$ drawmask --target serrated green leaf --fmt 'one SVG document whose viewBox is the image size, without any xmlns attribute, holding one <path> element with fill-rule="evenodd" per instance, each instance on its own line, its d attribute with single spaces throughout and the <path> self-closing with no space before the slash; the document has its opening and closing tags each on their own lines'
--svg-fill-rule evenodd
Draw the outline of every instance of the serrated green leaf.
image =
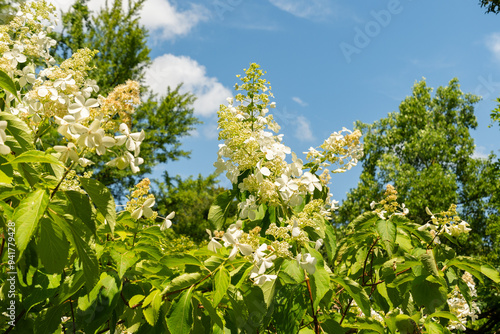
<svg viewBox="0 0 500 334">
<path fill-rule="evenodd" d="M 171 333 L 180 334 L 189 334 L 191 329 L 192 323 L 192 308 L 191 301 L 192 291 L 193 287 L 189 289 L 182 292 L 182 293 L 173 303 L 166 318 L 167 320 L 167 326 Z"/>
<path fill-rule="evenodd" d="M 369 298 L 366 292 L 358 283 L 347 277 L 338 277 L 331 279 L 335 282 L 341 285 L 347 292 L 356 302 L 358 306 L 364 314 L 368 317 L 371 315 L 371 308 Z"/>
<path fill-rule="evenodd" d="M 60 273 L 64 268 L 68 259 L 69 247 L 69 243 L 60 227 L 50 219 L 45 217 L 42 217 L 39 224 L 40 226 L 40 236 L 37 249 L 41 261 L 48 273 Z"/>
<path fill-rule="evenodd" d="M 383 326 L 377 321 L 369 318 L 365 318 L 357 317 L 355 323 L 349 323 L 344 326 L 345 327 L 355 328 L 360 329 L 365 329 L 374 331 L 381 334 L 385 334 L 385 331 Z"/>
<path fill-rule="evenodd" d="M 396 225 L 390 220 L 378 220 L 376 224 L 376 228 L 386 249 L 391 256 L 395 245 L 396 237 L 396 231 L 397 233 Z"/>
<path fill-rule="evenodd" d="M 209 210 L 208 217 L 209 221 L 215 229 L 220 230 L 225 224 L 226 220 L 228 217 L 228 212 L 230 205 L 232 201 L 237 194 L 233 191 L 228 190 L 228 191 L 218 195 Z"/>
<path fill-rule="evenodd" d="M 61 318 L 66 305 L 62 304 L 64 305 L 59 305 L 51 307 L 45 310 L 36 318 L 35 334 L 39 334 L 54 333 L 60 326 Z"/>
<path fill-rule="evenodd" d="M 15 235 L 16 245 L 18 253 L 17 258 L 20 259 L 29 242 L 33 236 L 38 226 L 40 220 L 47 208 L 49 201 L 49 193 L 44 189 L 39 189 L 30 194 L 24 199 L 23 199 L 15 210 L 13 217 L 16 226 Z"/>
<path fill-rule="evenodd" d="M 328 273 L 324 268 L 320 267 L 321 268 L 317 268 L 313 275 L 310 275 L 311 290 L 313 298 L 313 306 L 315 310 L 317 308 L 321 300 L 329 289 L 330 287 L 330 277 Z"/>
<path fill-rule="evenodd" d="M 170 268 L 179 267 L 187 265 L 203 266 L 203 264 L 200 260 L 193 256 L 189 254 L 169 254 L 161 259 L 160 262 L 164 264 L 168 267 Z"/>
<path fill-rule="evenodd" d="M 157 322 L 159 317 L 162 300 L 161 294 L 159 290 L 154 290 L 145 300 L 143 305 L 143 313 L 147 321 L 151 326 L 155 326 L 156 322 Z M 146 304 L 147 307 L 144 306 Z"/>
<path fill-rule="evenodd" d="M 69 222 L 61 215 L 51 212 L 50 215 L 53 219 L 64 232 L 67 238 L 75 249 L 79 259 L 82 264 L 84 277 L 86 281 L 86 287 L 88 291 L 93 288 L 99 276 L 99 267 L 97 257 L 95 251 L 88 245 L 86 241 L 82 239 L 82 233 L 77 225 Z"/>
<path fill-rule="evenodd" d="M 188 287 L 194 284 L 200 280 L 202 278 L 202 274 L 200 272 L 197 272 L 193 273 L 186 273 L 174 278 L 169 284 L 166 289 L 165 292 L 169 292 L 183 289 Z"/>
<path fill-rule="evenodd" d="M 15 84 L 8 74 L 1 70 L 0 71 L 0 88 L 1 88 L 15 96 L 18 100 L 17 90 Z"/>
<path fill-rule="evenodd" d="M 92 218 L 92 208 L 88 196 L 77 191 L 68 190 L 70 191 L 63 191 L 68 200 L 68 205 L 72 207 L 72 213 L 82 221 L 89 229 L 92 233 L 96 233 L 96 227 L 95 222 Z"/>
<path fill-rule="evenodd" d="M 111 193 L 108 188 L 98 181 L 93 179 L 80 177 L 79 180 L 83 188 L 91 198 L 93 203 L 102 214 L 105 218 L 110 227 L 112 233 L 114 233 L 114 228 L 116 221 L 116 211 L 115 202 Z"/>
<path fill-rule="evenodd" d="M 463 256 L 460 256 L 447 262 L 446 264 L 448 267 L 453 266 L 471 273 L 483 283 L 483 275 L 491 279 L 496 283 L 500 283 L 500 275 L 499 271 L 494 268 L 490 265 L 477 259 L 472 258 Z"/>
<path fill-rule="evenodd" d="M 134 296 L 129 300 L 129 302 L 128 303 L 131 308 L 139 304 L 145 297 L 144 295 L 139 294 Z"/>
<path fill-rule="evenodd" d="M 225 327 L 224 326 L 222 319 L 214 307 L 213 307 L 211 302 L 200 293 L 196 293 L 193 297 L 197 299 L 203 306 L 208 313 L 214 324 L 218 326 L 221 330 Z"/>
<path fill-rule="evenodd" d="M 453 314 L 449 312 L 443 311 L 439 311 L 441 312 L 435 312 L 431 314 L 426 317 L 426 323 L 433 321 L 432 318 L 445 318 L 450 320 L 459 322 L 459 320 L 456 315 Z"/>
<path fill-rule="evenodd" d="M 30 150 L 34 150 L 35 148 L 33 144 L 33 137 L 32 132 L 26 124 L 26 123 L 16 116 L 6 112 L 0 112 L 0 120 L 7 121 L 8 124 L 5 130 L 6 134 L 12 136 L 16 140 L 19 145 L 18 146 L 10 145 L 9 143 L 9 147 L 17 154 Z"/>
<path fill-rule="evenodd" d="M 417 277 L 413 280 L 411 289 L 413 298 L 417 305 L 426 307 L 427 311 L 431 313 L 435 311 L 436 307 L 443 305 L 447 300 L 447 289 L 440 283 L 439 279 L 433 276 L 427 276 L 423 275 Z"/>
<path fill-rule="evenodd" d="M 110 254 L 112 258 L 115 262 L 117 271 L 120 279 L 122 279 L 126 271 L 136 263 L 139 259 L 139 258 L 134 250 L 118 249 L 115 247 L 111 249 Z"/>
<path fill-rule="evenodd" d="M 215 276 L 214 282 L 213 305 L 216 308 L 226 293 L 229 285 L 230 283 L 230 276 L 228 271 L 223 266 L 217 273 Z"/>
<path fill-rule="evenodd" d="M 436 262 L 432 253 L 433 252 L 426 252 L 428 253 L 421 254 L 420 259 L 425 269 L 434 276 L 439 277 L 439 270 L 438 270 Z"/>
<path fill-rule="evenodd" d="M 35 150 L 31 150 L 22 153 L 11 161 L 5 163 L 5 164 L 28 163 L 47 163 L 62 166 L 62 163 L 56 158 L 52 155 L 41 151 Z"/>
</svg>

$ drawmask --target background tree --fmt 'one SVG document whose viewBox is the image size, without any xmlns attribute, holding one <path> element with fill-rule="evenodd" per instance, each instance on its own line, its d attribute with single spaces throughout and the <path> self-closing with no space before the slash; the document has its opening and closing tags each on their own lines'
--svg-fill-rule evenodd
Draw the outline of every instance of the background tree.
<svg viewBox="0 0 500 334">
<path fill-rule="evenodd" d="M 63 31 L 55 38 L 60 41 L 56 54 L 63 58 L 68 57 L 75 50 L 82 48 L 97 49 L 101 50 L 94 59 L 94 69 L 91 76 L 96 79 L 100 94 L 106 94 L 117 85 L 125 83 L 129 79 L 143 83 L 144 71 L 151 62 L 149 55 L 150 50 L 147 46 L 148 30 L 139 24 L 140 11 L 145 0 L 129 1 L 125 10 L 122 0 L 115 0 L 104 7 L 93 16 L 87 5 L 88 0 L 77 0 L 68 12 L 62 14 Z M 106 167 L 102 162 L 94 167 L 94 174 L 97 179 L 111 188 L 116 198 L 121 198 L 125 188 L 130 188 L 145 174 L 150 173 L 155 165 L 189 156 L 189 152 L 180 149 L 180 138 L 187 135 L 199 121 L 193 115 L 192 104 L 196 98 L 191 94 L 181 94 L 178 87 L 174 89 L 165 87 L 165 95 L 159 96 L 147 91 L 145 86 L 142 94 L 147 97 L 132 116 L 129 126 L 133 132 L 145 129 L 146 137 L 141 147 L 141 156 L 146 158 L 139 174 L 133 174 L 129 169 L 121 170 Z"/>
<path fill-rule="evenodd" d="M 172 230 L 181 235 L 187 235 L 198 243 L 208 238 L 206 229 L 212 230 L 213 229 L 208 220 L 208 215 L 210 207 L 218 195 L 226 190 L 219 186 L 215 173 L 205 178 L 201 175 L 196 178 L 190 177 L 184 180 L 179 176 L 172 178 L 166 173 L 164 176 L 164 182 L 157 182 L 159 189 L 155 194 L 158 210 L 162 212 L 176 211 L 175 222 L 172 226 Z M 236 213 L 235 205 L 232 209 L 232 214 Z"/>
<path fill-rule="evenodd" d="M 480 3 L 481 7 L 486 8 L 486 13 L 493 13 L 498 14 L 500 11 L 500 1 L 498 0 L 480 0 Z"/>
<path fill-rule="evenodd" d="M 499 266 L 500 246 L 498 235 L 500 231 L 499 204 L 500 183 L 498 171 L 495 167 L 496 157 L 492 155 L 486 159 L 473 158 L 475 144 L 470 132 L 478 126 L 473 107 L 481 98 L 470 94 L 464 94 L 459 87 L 458 80 L 452 79 L 448 86 L 438 88 L 434 96 L 430 95 L 432 90 L 423 80 L 414 85 L 412 95 L 406 98 L 399 106 L 399 112 L 391 112 L 387 117 L 370 124 L 356 122 L 356 127 L 364 133 L 364 155 L 361 160 L 363 167 L 358 186 L 349 192 L 334 221 L 339 224 L 345 224 L 351 221 L 361 213 L 370 210 L 370 204 L 368 199 L 381 200 L 384 186 L 389 183 L 395 185 L 399 197 L 407 206 L 413 208 L 408 215 L 413 220 L 422 224 L 431 219 L 424 208 L 428 207 L 433 213 L 447 210 L 452 203 L 458 204 L 461 217 L 469 223 L 472 229 L 468 240 L 459 240 L 459 253 L 480 256 Z M 491 299 L 488 308 L 495 309 L 499 299 L 498 286 L 489 286 Z M 498 313 L 493 320 L 499 326 L 500 320 Z"/>
</svg>

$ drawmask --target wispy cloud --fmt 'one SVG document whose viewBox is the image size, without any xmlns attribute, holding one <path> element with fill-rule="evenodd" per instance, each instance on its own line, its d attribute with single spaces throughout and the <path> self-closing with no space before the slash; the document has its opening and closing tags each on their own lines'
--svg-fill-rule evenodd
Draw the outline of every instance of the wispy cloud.
<svg viewBox="0 0 500 334">
<path fill-rule="evenodd" d="M 168 86 L 173 88 L 182 83 L 183 85 L 181 89 L 181 93 L 192 92 L 197 98 L 194 104 L 195 115 L 208 117 L 215 114 L 219 108 L 220 104 L 225 103 L 226 98 L 232 96 L 231 91 L 220 83 L 217 78 L 207 76 L 206 69 L 196 61 L 186 56 L 177 56 L 170 54 L 165 54 L 154 59 L 151 67 L 147 69 L 145 77 L 146 84 L 156 93 L 160 94 L 165 94 Z"/>
<path fill-rule="evenodd" d="M 295 122 L 296 126 L 295 137 L 300 140 L 303 141 L 311 141 L 315 139 L 315 138 L 311 129 L 311 126 L 309 120 L 303 116 L 298 116 Z"/>
<path fill-rule="evenodd" d="M 476 146 L 473 153 L 472 158 L 477 159 L 487 159 L 489 154 L 484 146 L 480 146 L 478 147 Z"/>
<path fill-rule="evenodd" d="M 485 42 L 486 46 L 492 53 L 496 60 L 500 61 L 500 33 L 492 33 L 486 38 Z"/>
<path fill-rule="evenodd" d="M 300 98 L 298 97 L 292 97 L 292 100 L 301 106 L 305 107 L 306 106 L 309 104 L 305 102 Z"/>
<path fill-rule="evenodd" d="M 314 20 L 317 19 L 322 19 L 332 14 L 331 6 L 329 2 L 325 0 L 269 0 L 271 4 L 282 10 L 287 12 L 297 17 Z"/>
</svg>

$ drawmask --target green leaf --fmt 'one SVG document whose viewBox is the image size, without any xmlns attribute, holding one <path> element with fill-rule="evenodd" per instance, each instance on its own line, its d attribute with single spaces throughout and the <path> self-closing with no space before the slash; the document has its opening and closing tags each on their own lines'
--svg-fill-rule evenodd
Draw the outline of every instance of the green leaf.
<svg viewBox="0 0 500 334">
<path fill-rule="evenodd" d="M 428 252 L 420 255 L 420 259 L 423 265 L 427 270 L 430 273 L 434 276 L 439 277 L 439 271 L 437 267 L 437 265 L 432 252 Z"/>
<path fill-rule="evenodd" d="M 114 228 L 116 221 L 116 208 L 114 200 L 112 195 L 108 188 L 98 181 L 93 179 L 80 177 L 79 179 L 82 186 L 92 200 L 92 201 L 99 211 L 102 213 L 110 227 L 113 234 Z"/>
<path fill-rule="evenodd" d="M 172 305 L 166 318 L 167 320 L 167 326 L 171 333 L 180 334 L 189 334 L 191 329 L 192 321 L 192 307 L 191 303 L 192 289 L 194 288 L 190 288 L 182 293 L 177 300 L 174 301 Z"/>
<path fill-rule="evenodd" d="M 330 277 L 327 271 L 323 268 L 317 268 L 313 275 L 310 276 L 310 280 L 313 299 L 313 306 L 315 310 L 317 308 L 321 300 L 325 295 L 330 288 Z"/>
<path fill-rule="evenodd" d="M 212 303 L 200 293 L 196 293 L 194 296 L 204 307 L 205 309 L 208 313 L 214 324 L 216 324 L 220 329 L 224 329 L 224 325 L 222 320 L 220 316 L 212 305 Z"/>
<path fill-rule="evenodd" d="M 149 294 L 144 302 L 143 307 L 143 313 L 148 323 L 152 326 L 154 326 L 158 320 L 162 301 L 162 296 L 159 290 L 155 290 Z"/>
<path fill-rule="evenodd" d="M 118 249 L 118 247 L 111 248 L 110 254 L 116 264 L 116 268 L 118 272 L 118 276 L 122 279 L 126 271 L 136 263 L 139 259 L 139 258 L 134 250 Z"/>
<path fill-rule="evenodd" d="M 353 226 L 355 230 L 364 229 L 371 226 L 374 226 L 376 222 L 379 218 L 376 212 L 368 211 L 359 216 L 355 219 L 349 224 Z"/>
<path fill-rule="evenodd" d="M 72 213 L 82 221 L 89 229 L 92 233 L 96 233 L 96 227 L 95 222 L 92 218 L 92 209 L 89 198 L 88 196 L 77 191 L 68 190 L 64 192 L 68 200 L 68 204 L 72 207 Z"/>
<path fill-rule="evenodd" d="M 161 259 L 160 262 L 170 268 L 177 267 L 182 267 L 186 265 L 204 266 L 203 265 L 203 264 L 200 260 L 193 256 L 189 254 L 169 254 Z"/>
<path fill-rule="evenodd" d="M 77 224 L 73 224 L 69 222 L 63 217 L 55 213 L 49 213 L 53 219 L 64 232 L 70 242 L 75 249 L 79 259 L 82 264 L 84 276 L 86 283 L 86 287 L 88 291 L 93 288 L 99 276 L 99 267 L 97 257 L 95 251 L 90 248 L 86 241 L 82 239 L 82 233 Z"/>
<path fill-rule="evenodd" d="M 128 304 L 131 308 L 139 304 L 145 297 L 144 295 L 139 294 L 134 296 L 129 300 Z"/>
<path fill-rule="evenodd" d="M 347 327 L 361 329 L 373 330 L 374 331 L 381 334 L 385 334 L 385 331 L 383 326 L 377 321 L 369 318 L 365 318 L 357 317 L 355 323 L 348 323 L 343 327 Z"/>
<path fill-rule="evenodd" d="M 334 228 L 329 224 L 331 223 L 327 223 L 325 229 L 325 247 L 327 256 L 329 261 L 332 261 L 334 257 L 337 250 L 337 244 L 336 246 L 337 241 Z"/>
<path fill-rule="evenodd" d="M 423 275 L 417 277 L 413 280 L 411 289 L 413 298 L 418 306 L 425 306 L 429 313 L 435 312 L 436 308 L 444 304 L 447 300 L 447 290 L 440 282 L 437 277 L 431 276 L 427 276 Z"/>
<path fill-rule="evenodd" d="M 8 125 L 5 131 L 7 135 L 11 135 L 15 139 L 19 145 L 19 148 L 17 149 L 9 145 L 13 151 L 17 154 L 30 150 L 34 150 L 35 148 L 33 144 L 33 137 L 32 132 L 26 124 L 25 122 L 20 119 L 16 116 L 6 112 L 0 112 L 0 120 L 8 121 Z"/>
<path fill-rule="evenodd" d="M 15 96 L 19 101 L 19 98 L 17 94 L 17 90 L 15 84 L 8 74 L 1 70 L 0 71 L 0 88 L 1 88 Z"/>
<path fill-rule="evenodd" d="M 212 224 L 215 229 L 220 230 L 225 225 L 230 205 L 233 199 L 237 194 L 233 191 L 229 190 L 217 196 L 212 206 L 210 207 L 208 215 L 208 219 Z"/>
<path fill-rule="evenodd" d="M 42 217 L 39 224 L 40 226 L 40 236 L 37 249 L 41 261 L 48 273 L 61 273 L 67 263 L 69 250 L 69 243 L 60 227 L 50 219 L 45 217 Z"/>
<path fill-rule="evenodd" d="M 371 315 L 371 308 L 369 298 L 366 292 L 358 283 L 347 277 L 338 277 L 331 279 L 335 282 L 341 285 L 347 292 L 356 302 L 356 303 L 363 313 L 368 317 Z"/>
<path fill-rule="evenodd" d="M 36 319 L 35 334 L 39 334 L 54 333 L 60 326 L 61 319 L 64 310 L 67 305 L 61 304 L 63 305 L 57 305 L 44 310 Z"/>
<path fill-rule="evenodd" d="M 33 236 L 41 218 L 47 208 L 49 201 L 49 193 L 44 189 L 39 189 L 30 194 L 24 199 L 21 202 L 14 212 L 13 219 L 16 225 L 15 237 L 17 250 L 18 251 L 17 258 L 20 259 L 29 242 Z"/>
<path fill-rule="evenodd" d="M 12 160 L 4 164 L 28 163 L 47 163 L 56 165 L 63 166 L 61 162 L 51 154 L 48 154 L 42 151 L 35 150 L 31 150 L 23 153 L 18 156 Z"/>
<path fill-rule="evenodd" d="M 30 188 L 29 187 L 21 186 L 17 186 L 13 187 L 9 185 L 0 185 L 0 201 L 2 201 L 10 197 L 15 197 L 13 196 L 28 194 L 26 193 L 30 192 Z"/>
<path fill-rule="evenodd" d="M 74 274 L 65 277 L 64 281 L 59 290 L 59 294 L 54 298 L 53 303 L 56 305 L 63 303 L 66 300 L 72 297 L 85 283 L 85 279 L 82 271 L 79 271 Z"/>
<path fill-rule="evenodd" d="M 14 175 L 14 171 L 12 166 L 4 164 L 8 161 L 4 156 L 0 156 L 0 183 L 11 184 Z"/>
<path fill-rule="evenodd" d="M 200 272 L 196 272 L 194 273 L 186 273 L 174 278 L 166 288 L 165 291 L 166 292 L 174 291 L 183 289 L 188 287 L 196 283 L 202 278 L 202 274 Z"/>
<path fill-rule="evenodd" d="M 228 271 L 223 266 L 217 273 L 215 276 L 214 285 L 215 287 L 213 295 L 213 306 L 216 308 L 226 293 L 229 285 L 230 283 L 230 275 Z"/>
<path fill-rule="evenodd" d="M 396 231 L 397 233 L 396 225 L 390 220 L 378 220 L 376 224 L 376 228 L 384 244 L 386 249 L 390 255 L 392 255 L 396 239 Z"/>
<path fill-rule="evenodd" d="M 447 267 L 454 266 L 458 268 L 469 272 L 472 274 L 482 282 L 483 282 L 483 275 L 491 279 L 496 283 L 500 283 L 500 275 L 499 271 L 494 268 L 490 265 L 477 259 L 472 258 L 463 256 L 460 256 L 447 262 L 446 265 Z"/>
<path fill-rule="evenodd" d="M 121 282 L 115 274 L 109 275 L 103 272 L 97 284 L 88 294 L 78 298 L 78 306 L 76 318 L 76 322 L 83 325 L 85 333 L 95 333 L 97 329 L 107 322 L 111 318 L 112 314 L 120 299 L 121 289 Z"/>
<path fill-rule="evenodd" d="M 282 279 L 284 283 L 289 284 L 299 284 L 305 280 L 304 271 L 299 265 L 297 261 L 293 260 L 285 259 L 281 265 L 281 269 L 278 276 Z"/>
<path fill-rule="evenodd" d="M 459 320 L 456 315 L 452 314 L 451 312 L 441 311 L 439 312 L 435 312 L 427 316 L 425 323 L 427 323 L 433 321 L 432 318 L 436 317 L 449 319 L 450 320 L 459 322 Z"/>
<path fill-rule="evenodd" d="M 401 334 L 412 334 L 417 332 L 418 327 L 413 319 L 407 315 L 403 314 L 396 315 L 395 322 L 397 328 Z"/>
</svg>

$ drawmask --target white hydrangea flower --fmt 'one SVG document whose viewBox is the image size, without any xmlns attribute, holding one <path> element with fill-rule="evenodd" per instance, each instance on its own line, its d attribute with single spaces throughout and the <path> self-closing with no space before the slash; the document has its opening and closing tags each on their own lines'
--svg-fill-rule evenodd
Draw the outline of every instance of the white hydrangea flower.
<svg viewBox="0 0 500 334">
<path fill-rule="evenodd" d="M 136 209 L 131 214 L 132 218 L 137 219 L 141 218 L 143 215 L 145 218 L 149 218 L 153 215 L 154 211 L 152 209 L 155 203 L 155 199 L 153 198 L 147 198 L 144 203 Z"/>
<path fill-rule="evenodd" d="M 92 98 L 85 101 L 85 98 L 82 96 L 76 96 L 75 99 L 75 103 L 71 104 L 68 109 L 69 114 L 74 114 L 79 115 L 74 118 L 80 119 L 84 119 L 90 116 L 90 113 L 89 108 L 95 108 L 99 106 L 99 104 L 97 100 Z"/>
<path fill-rule="evenodd" d="M 139 157 L 135 157 L 129 152 L 123 152 L 125 153 L 121 156 L 116 158 L 106 163 L 106 165 L 111 166 L 115 166 L 119 168 L 120 169 L 126 169 L 129 165 L 133 173 L 136 173 L 140 171 L 139 165 L 141 165 L 144 161 L 143 159 Z"/>
<path fill-rule="evenodd" d="M 62 146 L 58 145 L 54 146 L 54 150 L 59 153 L 61 153 L 60 157 L 59 155 L 59 160 L 64 163 L 66 163 L 68 159 L 68 157 L 71 161 L 75 162 L 79 160 L 79 158 L 78 154 L 76 150 L 76 146 L 72 143 L 68 143 L 67 146 Z"/>
<path fill-rule="evenodd" d="M 305 270 L 310 274 L 314 274 L 316 267 L 317 259 L 310 254 L 311 253 L 308 253 L 304 254 L 299 254 L 295 257 L 301 267 Z"/>
<path fill-rule="evenodd" d="M 206 228 L 206 232 L 209 234 L 210 240 L 210 241 L 207 247 L 208 247 L 209 250 L 215 252 L 213 253 L 217 253 L 217 249 L 223 248 L 222 247 L 222 246 L 218 240 L 213 236 L 211 231 L 207 229 Z"/>
<path fill-rule="evenodd" d="M 172 226 L 172 223 L 171 218 L 172 220 L 175 216 L 175 211 L 173 211 L 167 216 L 162 224 L 161 223 L 160 230 L 163 231 L 164 231 Z"/>
</svg>

